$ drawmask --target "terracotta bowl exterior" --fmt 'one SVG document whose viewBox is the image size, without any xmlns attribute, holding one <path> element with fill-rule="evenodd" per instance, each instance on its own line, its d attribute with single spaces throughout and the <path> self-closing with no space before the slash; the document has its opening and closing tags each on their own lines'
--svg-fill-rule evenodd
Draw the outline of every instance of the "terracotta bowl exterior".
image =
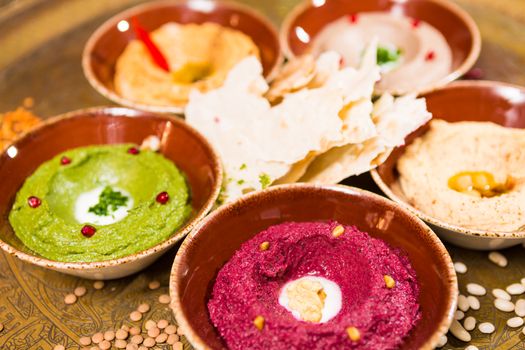
<svg viewBox="0 0 525 350">
<path fill-rule="evenodd" d="M 425 95 L 428 110 L 433 114 L 433 118 L 443 119 L 450 122 L 469 121 L 491 122 L 508 127 L 525 128 L 525 88 L 497 82 L 483 81 L 459 81 Z M 403 153 L 406 146 L 412 142 L 415 138 L 425 133 L 428 129 L 428 124 L 420 128 L 406 138 L 406 145 L 395 150 L 385 162 L 372 172 L 373 179 L 385 194 L 428 223 L 441 238 L 456 245 L 470 249 L 485 250 L 501 249 L 525 242 L 525 232 L 517 232 L 511 235 L 481 230 L 466 229 L 445 222 L 427 215 L 408 204 L 398 182 L 397 161 Z"/>
<path fill-rule="evenodd" d="M 457 291 L 457 281 L 450 257 L 439 239 L 423 222 L 393 202 L 370 192 L 340 185 L 328 186 L 305 184 L 273 186 L 266 190 L 249 194 L 230 204 L 224 205 L 198 224 L 183 243 L 176 256 L 170 279 L 171 306 L 174 311 L 178 324 L 183 328 L 187 338 L 196 349 L 226 349 L 210 320 L 206 306 L 218 271 L 232 256 L 241 244 L 269 226 L 288 221 L 312 221 L 337 220 L 342 223 L 354 225 L 373 236 L 380 238 L 406 252 L 416 272 L 421 289 L 420 302 L 423 317 L 410 334 L 401 349 L 432 349 L 437 343 L 439 337 L 447 331 L 456 307 Z"/>
<path fill-rule="evenodd" d="M 117 94 L 113 85 L 116 61 L 127 45 L 135 36 L 131 28 L 122 32 L 117 28 L 117 24 L 122 21 L 129 21 L 134 15 L 149 32 L 168 22 L 175 22 L 183 24 L 212 22 L 238 30 L 250 36 L 259 49 L 265 76 L 269 79 L 273 77 L 283 60 L 277 31 L 271 22 L 251 8 L 233 2 L 221 0 L 162 0 L 149 2 L 136 6 L 118 14 L 108 20 L 96 30 L 87 42 L 83 52 L 82 63 L 84 74 L 91 85 L 101 94 L 112 101 L 122 105 L 148 111 L 163 113 L 182 113 L 184 108 L 177 106 L 157 106 L 138 103 L 124 98 Z"/>
<path fill-rule="evenodd" d="M 208 143 L 199 133 L 177 118 L 122 108 L 99 107 L 68 113 L 45 121 L 42 125 L 23 136 L 0 155 L 0 194 L 0 248 L 26 262 L 65 273 L 91 279 L 112 279 L 129 275 L 148 266 L 164 252 L 188 234 L 196 223 L 209 212 L 219 194 L 222 178 L 222 167 L 217 155 Z M 161 141 L 160 152 L 175 163 L 186 175 L 191 190 L 194 213 L 187 223 L 166 240 L 151 248 L 122 258 L 98 262 L 72 263 L 53 261 L 42 257 L 29 250 L 16 236 L 8 220 L 8 215 L 17 192 L 27 178 L 36 170 L 39 165 L 66 150 L 78 147 L 100 144 L 135 143 L 140 144 L 144 138 L 151 135 L 157 135 Z"/>
<path fill-rule="evenodd" d="M 473 66 L 479 55 L 481 46 L 481 36 L 478 28 L 469 14 L 453 3 L 447 0 L 375 0 L 359 1 L 337 0 L 305 0 L 290 12 L 286 18 L 280 30 L 280 40 L 285 56 L 289 59 L 308 52 L 309 42 L 303 42 L 297 34 L 296 28 L 302 28 L 308 35 L 311 41 L 329 23 L 343 16 L 363 12 L 377 12 L 375 11 L 398 13 L 427 22 L 433 26 L 444 35 L 452 51 L 452 68 L 451 73 L 442 79 L 431 84 L 417 91 L 423 93 L 444 85 L 462 76 Z M 389 92 L 396 94 L 403 94 L 416 91 L 401 91 L 394 90 Z"/>
</svg>

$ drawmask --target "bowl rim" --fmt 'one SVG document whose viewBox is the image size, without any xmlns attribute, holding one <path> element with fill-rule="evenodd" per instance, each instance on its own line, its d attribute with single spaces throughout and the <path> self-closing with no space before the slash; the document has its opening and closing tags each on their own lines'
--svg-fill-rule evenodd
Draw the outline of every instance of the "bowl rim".
<svg viewBox="0 0 525 350">
<path fill-rule="evenodd" d="M 110 100 L 120 105 L 140 110 L 158 113 L 164 113 L 183 114 L 186 106 L 165 106 L 153 105 L 136 102 L 123 97 L 113 90 L 106 87 L 96 76 L 92 68 L 92 53 L 95 46 L 99 40 L 110 28 L 114 26 L 121 20 L 141 13 L 147 10 L 170 6 L 174 6 L 188 4 L 194 2 L 201 2 L 206 0 L 155 0 L 130 7 L 116 14 L 108 19 L 93 32 L 88 39 L 83 49 L 81 63 L 83 72 L 90 85 L 100 94 Z M 278 47 L 277 57 L 269 72 L 265 77 L 266 81 L 270 81 L 275 78 L 281 65 L 285 61 L 277 28 L 268 18 L 256 10 L 246 5 L 230 0 L 210 0 L 216 6 L 222 6 L 242 12 L 246 13 L 257 20 L 269 29 L 276 40 Z"/>
<path fill-rule="evenodd" d="M 507 240 L 517 240 L 516 245 L 525 238 L 525 230 L 513 232 L 503 232 L 491 230 L 484 230 L 465 228 L 445 221 L 426 214 L 420 210 L 414 207 L 395 194 L 387 184 L 383 180 L 376 168 L 370 171 L 372 178 L 377 185 L 386 196 L 400 205 L 421 219 L 439 228 L 448 230 L 467 237 L 474 237 L 484 239 L 491 239 L 495 238 Z M 471 88 L 475 89 L 486 88 L 511 88 L 521 90 L 525 95 L 525 87 L 514 84 L 496 81 L 482 80 L 461 80 L 449 84 L 433 91 L 431 93 L 453 90 L 457 88 Z"/>
<path fill-rule="evenodd" d="M 457 15 L 463 22 L 467 26 L 472 42 L 468 55 L 460 65 L 460 66 L 444 77 L 418 89 L 406 90 L 399 90 L 393 89 L 387 92 L 396 95 L 402 95 L 410 93 L 424 94 L 430 92 L 458 79 L 470 70 L 474 65 L 479 57 L 481 50 L 481 36 L 480 31 L 476 23 L 467 11 L 462 8 L 458 5 L 448 0 L 416 0 L 420 2 L 428 2 L 436 4 Z M 286 16 L 282 23 L 279 33 L 279 38 L 283 52 L 286 58 L 291 60 L 297 57 L 293 52 L 288 41 L 288 34 L 290 31 L 292 22 L 302 13 L 308 8 L 313 6 L 313 0 L 303 0 L 292 9 Z"/>
<path fill-rule="evenodd" d="M 420 348 L 431 350 L 437 345 L 441 336 L 447 333 L 452 322 L 457 306 L 457 301 L 459 293 L 457 277 L 450 254 L 436 234 L 419 218 L 403 207 L 383 196 L 360 188 L 338 184 L 334 185 L 326 185 L 306 183 L 294 183 L 272 186 L 266 189 L 249 193 L 231 202 L 222 205 L 198 223 L 184 240 L 176 254 L 170 274 L 169 291 L 171 298 L 170 306 L 175 316 L 178 325 L 182 328 L 187 339 L 196 350 L 206 350 L 211 349 L 206 343 L 190 326 L 185 313 L 181 311 L 182 302 L 178 291 L 180 284 L 179 276 L 182 268 L 182 258 L 193 243 L 193 239 L 212 221 L 217 217 L 237 206 L 242 206 L 244 202 L 275 193 L 310 190 L 312 191 L 321 190 L 346 194 L 359 194 L 383 203 L 400 211 L 411 218 L 426 231 L 436 252 L 443 258 L 446 265 L 445 273 L 448 279 L 448 289 L 451 296 L 447 301 L 446 309 L 447 313 L 441 319 L 437 328 L 434 332 Z"/>
<path fill-rule="evenodd" d="M 44 128 L 72 118 L 104 116 L 123 118 L 138 118 L 145 116 L 159 118 L 174 123 L 190 132 L 193 136 L 207 148 L 213 160 L 212 169 L 217 180 L 213 187 L 210 195 L 204 204 L 197 212 L 195 216 L 190 219 L 181 227 L 173 232 L 168 238 L 153 246 L 135 253 L 114 259 L 90 262 L 63 262 L 49 259 L 21 251 L 0 238 L 0 248 L 23 261 L 39 266 L 49 268 L 72 270 L 86 270 L 112 267 L 139 260 L 152 255 L 157 252 L 165 250 L 186 236 L 198 222 L 202 220 L 210 211 L 219 195 L 221 189 L 223 176 L 223 168 L 220 158 L 215 150 L 207 140 L 195 129 L 177 117 L 157 114 L 145 111 L 135 110 L 125 107 L 113 107 L 99 106 L 67 112 L 44 120 L 36 127 L 22 134 L 1 153 L 6 152 L 9 147 L 16 146 L 22 140 L 32 136 Z"/>
</svg>

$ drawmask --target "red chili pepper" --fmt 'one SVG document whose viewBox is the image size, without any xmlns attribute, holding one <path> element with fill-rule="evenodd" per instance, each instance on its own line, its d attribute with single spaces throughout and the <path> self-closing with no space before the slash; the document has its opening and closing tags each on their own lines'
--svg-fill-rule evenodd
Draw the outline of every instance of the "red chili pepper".
<svg viewBox="0 0 525 350">
<path fill-rule="evenodd" d="M 131 18 L 131 23 L 137 38 L 141 40 L 146 47 L 150 55 L 153 60 L 159 67 L 167 72 L 170 71 L 168 63 L 166 59 L 162 53 L 156 45 L 152 40 L 147 30 L 144 29 L 140 24 L 137 17 Z"/>
</svg>

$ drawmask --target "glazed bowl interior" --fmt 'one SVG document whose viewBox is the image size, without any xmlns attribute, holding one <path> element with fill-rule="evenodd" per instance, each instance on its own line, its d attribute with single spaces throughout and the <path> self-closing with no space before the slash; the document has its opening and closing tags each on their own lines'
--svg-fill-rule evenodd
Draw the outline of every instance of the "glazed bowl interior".
<svg viewBox="0 0 525 350">
<path fill-rule="evenodd" d="M 176 106 L 172 107 L 147 105 L 133 102 L 118 95 L 115 90 L 113 82 L 114 78 L 116 61 L 130 41 L 135 40 L 135 34 L 128 24 L 131 18 L 135 16 L 146 30 L 152 31 L 169 22 L 176 22 L 181 24 L 213 22 L 242 32 L 251 37 L 259 49 L 265 76 L 269 78 L 273 75 L 281 62 L 282 58 L 277 31 L 269 21 L 251 9 L 235 3 L 226 1 L 190 0 L 162 0 L 142 4 L 127 10 L 111 18 L 95 31 L 86 44 L 83 55 L 83 67 L 84 73 L 91 85 L 101 94 L 117 103 L 150 111 L 181 113 L 183 108 Z M 123 28 L 121 23 L 125 23 Z"/>
<path fill-rule="evenodd" d="M 435 85 L 443 85 L 458 78 L 471 68 L 479 55 L 481 38 L 479 31 L 475 23 L 467 13 L 454 4 L 446 0 L 408 0 L 404 1 L 392 0 L 376 0 L 358 1 L 336 0 L 314 1 L 307 0 L 295 8 L 287 17 L 280 31 L 280 41 L 287 59 L 308 52 L 310 43 L 325 26 L 343 16 L 363 12 L 389 12 L 395 14 L 400 14 L 427 22 L 442 33 L 451 49 L 452 55 L 452 64 L 451 73 Z"/>
<path fill-rule="evenodd" d="M 471 121 L 490 122 L 507 127 L 518 128 L 525 128 L 525 88 L 509 85 L 503 83 L 484 81 L 458 81 L 423 96 L 426 100 L 428 109 L 433 115 L 433 119 L 442 119 L 449 122 Z M 408 207 L 420 217 L 433 225 L 451 230 L 460 235 L 473 235 L 479 237 L 488 236 L 498 236 L 498 233 L 471 229 L 467 230 L 428 216 L 410 205 L 399 184 L 399 174 L 397 170 L 397 162 L 403 154 L 406 147 L 412 143 L 414 139 L 424 134 L 429 128 L 428 123 L 406 137 L 404 146 L 396 148 L 385 162 L 372 172 L 372 176 L 380 188 L 391 198 Z M 517 238 L 521 239 L 525 238 L 525 232 L 523 232 L 507 239 Z"/>
<path fill-rule="evenodd" d="M 67 150 L 82 146 L 108 144 L 131 143 L 140 144 L 144 138 L 155 134 L 161 141 L 159 151 L 170 160 L 185 174 L 191 193 L 192 217 L 169 238 L 155 247 L 149 247 L 145 251 L 134 254 L 135 258 L 151 255 L 161 246 L 167 247 L 182 238 L 196 222 L 208 212 L 218 196 L 222 175 L 220 163 L 216 155 L 202 136 L 177 118 L 161 116 L 124 108 L 105 108 L 101 107 L 74 112 L 47 120 L 41 126 L 25 135 L 0 155 L 0 194 L 0 244 L 3 249 L 26 261 L 49 267 L 62 267 L 65 263 L 48 260 L 29 250 L 16 236 L 8 220 L 8 216 L 17 193 L 27 177 L 31 175 L 42 163 Z M 133 255 L 117 259 L 87 263 L 68 263 L 72 269 L 98 266 L 102 267 L 123 263 L 133 258 Z"/>
<path fill-rule="evenodd" d="M 389 200 L 366 191 L 344 186 L 325 187 L 312 185 L 298 184 L 272 187 L 268 190 L 247 195 L 236 202 L 221 207 L 212 213 L 196 227 L 183 243 L 175 259 L 170 282 L 170 290 L 173 300 L 172 306 L 178 322 L 185 330 L 186 336 L 197 349 L 225 349 L 224 344 L 210 320 L 206 306 L 218 271 L 232 256 L 241 244 L 269 226 L 288 221 L 322 221 L 335 220 L 346 225 L 354 225 L 373 236 L 384 240 L 392 246 L 399 248 L 407 254 L 416 272 L 421 289 L 420 298 L 422 317 L 403 344 L 402 349 L 429 348 L 435 345 L 440 335 L 446 332 L 455 309 L 457 288 L 456 276 L 449 255 L 435 234 L 421 221 Z"/>
</svg>

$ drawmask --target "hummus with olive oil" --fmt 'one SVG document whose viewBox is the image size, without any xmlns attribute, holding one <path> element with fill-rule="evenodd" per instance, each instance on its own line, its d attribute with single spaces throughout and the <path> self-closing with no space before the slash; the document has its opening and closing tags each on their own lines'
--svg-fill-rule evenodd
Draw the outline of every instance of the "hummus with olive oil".
<svg viewBox="0 0 525 350">
<path fill-rule="evenodd" d="M 397 168 L 400 174 L 399 180 L 403 192 L 411 205 L 430 216 L 448 223 L 466 228 L 510 233 L 525 229 L 525 130 L 508 128 L 488 122 L 463 122 L 451 123 L 441 120 L 433 120 L 430 124 L 430 130 L 407 147 L 404 153 L 398 161 Z"/>
</svg>

